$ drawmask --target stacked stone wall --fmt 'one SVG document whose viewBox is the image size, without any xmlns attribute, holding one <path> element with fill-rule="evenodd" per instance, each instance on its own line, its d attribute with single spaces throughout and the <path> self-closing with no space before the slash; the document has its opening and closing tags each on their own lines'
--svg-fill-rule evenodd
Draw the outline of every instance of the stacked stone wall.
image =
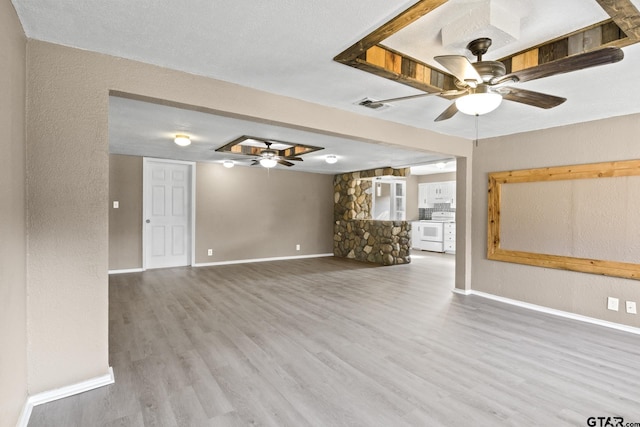
<svg viewBox="0 0 640 427">
<path fill-rule="evenodd" d="M 334 179 L 334 255 L 383 265 L 405 264 L 410 262 L 410 230 L 411 224 L 405 221 L 379 221 L 371 219 L 371 213 L 373 182 L 369 178 L 385 176 L 406 176 L 407 170 L 403 169 L 381 168 L 372 170 L 336 175 Z"/>
<path fill-rule="evenodd" d="M 334 255 L 371 263 L 386 265 L 405 264 L 410 263 L 410 241 L 411 223 L 405 221 L 337 220 L 334 226 Z"/>
</svg>

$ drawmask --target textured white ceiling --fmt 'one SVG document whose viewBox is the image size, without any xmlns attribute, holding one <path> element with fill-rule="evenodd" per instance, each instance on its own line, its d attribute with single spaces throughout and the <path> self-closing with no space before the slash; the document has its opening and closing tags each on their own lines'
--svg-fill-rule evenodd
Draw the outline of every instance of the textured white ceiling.
<svg viewBox="0 0 640 427">
<path fill-rule="evenodd" d="M 384 167 L 402 167 L 428 164 L 443 159 L 442 155 L 368 143 L 294 129 L 243 120 L 112 96 L 109 100 L 109 124 L 110 152 L 114 154 L 145 156 L 190 161 L 221 162 L 227 159 L 236 160 L 239 166 L 250 166 L 252 157 L 226 153 L 216 152 L 216 149 L 244 135 L 290 142 L 297 142 L 324 148 L 318 151 L 302 155 L 303 162 L 294 162 L 293 170 L 317 173 L 333 174 Z M 178 147 L 172 140 L 180 132 L 191 135 L 192 144 L 186 147 Z M 331 154 L 337 156 L 339 162 L 329 165 L 324 159 Z M 416 174 L 437 173 L 428 169 L 420 169 Z M 278 168 L 288 168 L 278 164 Z"/>
<path fill-rule="evenodd" d="M 263 2 L 244 0 L 194 0 L 187 2 L 163 0 L 112 1 L 88 0 L 12 0 L 28 37 L 127 58 L 236 83 L 266 91 L 442 133 L 473 139 L 476 133 L 473 117 L 458 114 L 451 120 L 436 123 L 432 120 L 448 106 L 448 101 L 434 97 L 401 102 L 381 111 L 373 111 L 354 104 L 365 97 L 381 99 L 420 93 L 413 89 L 334 62 L 333 57 L 414 3 L 410 0 L 390 2 L 386 0 L 334 0 L 312 1 L 274 0 Z M 640 85 L 634 84 L 640 70 L 640 45 L 624 48 L 625 58 L 621 63 L 520 84 L 520 87 L 566 97 L 566 103 L 552 110 L 544 110 L 505 101 L 499 109 L 479 119 L 478 136 L 484 138 L 640 112 Z M 512 0 L 493 0 L 521 16 L 521 39 L 490 51 L 490 55 L 503 56 L 600 19 L 603 15 L 595 0 Z M 436 32 L 449 20 L 474 6 L 475 0 L 451 0 L 439 9 L 423 18 L 420 24 L 432 31 L 422 34 L 418 26 L 408 28 L 386 42 L 425 61 L 442 51 Z M 161 131 L 151 120 L 137 125 L 148 127 L 145 139 Z M 125 116 L 115 111 L 125 128 L 132 125 L 126 120 L 136 120 L 135 115 Z M 211 134 L 211 140 L 225 140 L 226 136 Z M 362 160 L 371 149 L 360 153 Z M 250 133 L 239 128 L 237 134 Z M 640 0 L 632 0 L 637 7 Z"/>
</svg>

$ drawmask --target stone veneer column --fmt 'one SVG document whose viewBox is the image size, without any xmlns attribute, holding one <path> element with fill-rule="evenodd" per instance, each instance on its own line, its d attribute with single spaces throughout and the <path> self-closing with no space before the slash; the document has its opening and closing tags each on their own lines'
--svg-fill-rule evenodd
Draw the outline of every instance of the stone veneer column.
<svg viewBox="0 0 640 427">
<path fill-rule="evenodd" d="M 373 182 L 365 179 L 380 176 L 406 176 L 407 169 L 382 168 L 379 169 L 336 175 L 334 179 L 334 255 L 382 265 L 406 264 L 410 262 L 410 241 L 411 223 L 404 221 L 377 221 L 371 219 L 372 193 Z"/>
</svg>

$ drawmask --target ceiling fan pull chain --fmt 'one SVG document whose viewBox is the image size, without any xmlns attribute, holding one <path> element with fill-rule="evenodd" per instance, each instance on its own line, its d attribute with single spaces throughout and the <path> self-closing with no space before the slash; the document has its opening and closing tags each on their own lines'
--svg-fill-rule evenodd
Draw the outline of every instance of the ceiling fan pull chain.
<svg viewBox="0 0 640 427">
<path fill-rule="evenodd" d="M 475 146 L 478 147 L 478 126 L 479 116 L 477 113 L 475 116 Z"/>
</svg>

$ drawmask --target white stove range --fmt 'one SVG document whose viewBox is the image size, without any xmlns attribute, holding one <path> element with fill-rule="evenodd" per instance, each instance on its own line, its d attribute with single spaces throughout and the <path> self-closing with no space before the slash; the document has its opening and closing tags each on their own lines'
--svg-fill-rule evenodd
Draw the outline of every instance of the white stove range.
<svg viewBox="0 0 640 427">
<path fill-rule="evenodd" d="M 444 252 L 444 224 L 446 223 L 455 222 L 455 212 L 449 212 L 437 211 L 432 213 L 432 220 L 421 220 L 417 225 L 417 230 L 413 230 L 412 239 L 419 239 L 419 241 L 414 241 L 413 246 L 423 250 L 439 252 Z"/>
<path fill-rule="evenodd" d="M 430 220 L 424 220 L 422 221 L 437 222 L 455 222 L 455 212 L 436 211 L 432 213 L 432 219 Z"/>
</svg>

